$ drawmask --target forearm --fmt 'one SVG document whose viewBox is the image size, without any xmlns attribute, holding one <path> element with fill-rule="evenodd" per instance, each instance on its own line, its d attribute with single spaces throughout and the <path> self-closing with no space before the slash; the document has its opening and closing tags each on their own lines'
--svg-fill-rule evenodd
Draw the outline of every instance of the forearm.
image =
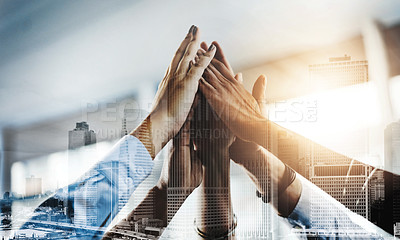
<svg viewBox="0 0 400 240">
<path fill-rule="evenodd" d="M 229 153 L 226 148 L 222 150 L 215 146 L 211 146 L 208 150 L 200 155 L 204 167 L 203 174 L 203 183 L 205 187 L 229 187 L 230 182 L 229 178 L 230 170 L 230 164 Z"/>
<path fill-rule="evenodd" d="M 226 148 L 222 150 L 214 149 L 210 148 L 207 152 L 201 156 L 204 165 L 202 190 L 203 204 L 203 214 L 201 224 L 198 224 L 198 228 L 210 235 L 218 235 L 227 232 L 232 228 L 233 220 L 233 215 L 230 192 L 230 161 L 228 152 Z"/>
<path fill-rule="evenodd" d="M 274 207 L 281 216 L 288 216 L 293 210 L 295 208 L 301 193 L 301 183 L 297 178 L 288 186 L 282 186 L 285 172 L 285 165 L 275 156 L 264 148 L 260 147 L 252 153 L 240 156 L 237 162 L 244 167 L 254 182 L 259 192 L 266 198 L 270 199 Z"/>
<path fill-rule="evenodd" d="M 142 142 L 152 159 L 154 159 L 157 154 L 160 150 L 156 151 L 155 147 L 158 143 L 155 143 L 155 139 L 153 139 L 152 126 L 150 119 L 150 115 L 146 117 L 138 127 L 129 134 L 135 137 Z"/>
</svg>

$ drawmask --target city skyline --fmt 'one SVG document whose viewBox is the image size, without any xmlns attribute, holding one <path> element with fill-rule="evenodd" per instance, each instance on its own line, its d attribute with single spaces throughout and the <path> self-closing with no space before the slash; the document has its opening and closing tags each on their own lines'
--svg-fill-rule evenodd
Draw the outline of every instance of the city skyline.
<svg viewBox="0 0 400 240">
<path fill-rule="evenodd" d="M 295 170 L 300 173 L 351 210 L 371 221 L 371 208 L 372 200 L 383 200 L 382 178 L 378 173 L 375 181 L 376 186 L 367 180 L 373 169 L 355 160 L 334 152 L 318 144 L 312 142 L 302 137 L 298 137 L 285 130 L 270 130 L 268 137 L 268 144 L 271 149 L 270 151 L 283 161 L 288 163 Z M 121 223 L 116 226 L 113 233 L 117 236 L 133 237 L 142 234 L 150 234 L 161 235 L 164 230 L 159 219 L 154 219 L 154 203 L 152 194 L 148 194 L 146 202 L 140 210 L 135 212 L 130 218 L 120 218 Z M 69 131 L 68 145 L 70 150 L 96 143 L 96 132 L 89 129 L 89 125 L 85 122 L 77 122 L 75 129 Z M 169 188 L 168 193 L 168 223 L 172 221 L 172 217 L 178 209 L 173 208 L 177 202 L 181 202 L 179 192 L 184 192 L 188 190 Z M 81 209 L 75 207 L 75 211 L 79 212 L 79 218 L 74 218 L 77 224 L 90 226 L 98 224 L 96 216 L 87 216 L 85 206 L 80 205 Z M 125 109 L 121 124 L 121 136 L 126 135 L 133 124 L 129 119 L 129 115 L 133 114 L 132 110 Z M 311 218 L 315 226 L 319 226 L 319 218 L 321 214 L 318 209 L 311 208 Z M 88 189 L 85 195 L 73 197 L 78 200 L 90 199 L 91 194 L 96 196 L 98 189 Z M 121 196 L 118 201 L 118 211 L 122 210 L 128 202 L 130 196 Z M 128 177 L 126 172 L 118 172 L 119 185 L 124 186 Z M 347 65 L 353 66 L 349 63 L 350 57 L 345 55 L 346 57 L 330 59 L 330 62 L 345 61 Z M 179 231 L 179 222 L 169 228 Z M 126 209 L 121 215 L 126 217 L 130 212 Z M 359 81 L 352 81 L 351 85 L 366 82 Z M 362 65 L 368 63 L 365 61 L 356 61 Z M 269 224 L 264 230 L 271 231 Z M 355 64 L 357 71 L 360 71 L 359 65 Z M 137 195 L 145 195 L 146 191 L 141 194 L 138 190 Z M 316 228 L 308 230 L 320 231 L 321 229 Z M 129 164 L 122 159 L 121 164 Z M 68 204 L 63 203 L 62 206 L 68 208 Z M 192 220 L 192 216 L 187 216 L 187 220 Z M 347 86 L 345 82 L 341 82 L 342 86 Z M 321 201 L 321 199 L 312 199 L 312 201 Z M 319 67 L 319 74 L 321 74 L 321 65 Z M 355 226 L 348 225 L 349 229 Z M 123 188 L 119 190 L 126 192 Z M 324 67 L 329 68 L 325 63 Z"/>
</svg>

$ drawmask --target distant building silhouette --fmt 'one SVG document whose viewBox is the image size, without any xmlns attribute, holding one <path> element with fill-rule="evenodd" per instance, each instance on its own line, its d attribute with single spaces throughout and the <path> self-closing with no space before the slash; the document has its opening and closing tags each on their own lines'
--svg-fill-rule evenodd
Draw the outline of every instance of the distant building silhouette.
<svg viewBox="0 0 400 240">
<path fill-rule="evenodd" d="M 32 196 L 42 194 L 42 178 L 36 178 L 32 176 L 33 177 L 27 178 L 26 177 L 25 194 L 27 196 Z"/>
<path fill-rule="evenodd" d="M 386 218 L 385 217 L 386 222 L 384 225 L 388 227 L 385 230 L 393 234 L 394 228 L 398 231 L 400 231 L 400 176 L 389 173 L 392 172 L 400 173 L 400 121 L 389 124 L 384 131 L 385 160 L 385 169 L 391 171 L 384 173 L 385 189 L 385 205 L 384 209 Z"/>
<path fill-rule="evenodd" d="M 370 220 L 370 193 L 369 189 L 370 185 L 367 180 L 371 169 L 371 167 L 349 158 L 317 144 L 313 144 L 311 148 L 311 162 L 310 181 L 316 185 L 354 212 Z M 311 217 L 312 225 L 316 227 L 326 225 L 328 224 L 322 221 L 329 221 L 329 215 L 336 215 L 335 211 L 322 213 L 319 209 L 312 207 L 315 205 L 317 206 L 323 203 L 324 199 L 311 196 Z M 354 227 L 349 223 L 348 228 L 350 229 Z"/>
<path fill-rule="evenodd" d="M 74 149 L 91 144 L 96 143 L 96 134 L 93 130 L 89 130 L 89 125 L 85 122 L 77 122 L 76 124 L 76 128 L 70 131 L 69 132 L 69 140 L 68 149 Z"/>
<path fill-rule="evenodd" d="M 345 55 L 342 57 L 335 57 L 329 58 L 329 63 L 315 64 L 309 65 L 309 69 L 310 79 L 309 85 L 312 86 L 314 91 L 319 91 L 343 87 L 358 84 L 363 83 L 368 81 L 368 61 L 365 60 L 361 61 L 352 61 L 350 56 Z"/>
<path fill-rule="evenodd" d="M 299 172 L 299 141 L 298 137 L 291 135 L 288 131 L 282 130 L 278 132 L 278 158 L 283 162 L 287 164 L 291 167 L 296 171 Z"/>
<path fill-rule="evenodd" d="M 300 159 L 300 163 L 310 166 L 308 173 L 306 169 L 300 169 L 303 173 L 307 174 L 311 182 L 316 185 L 354 212 L 368 219 L 371 217 L 370 188 L 370 182 L 367 180 L 372 168 L 355 160 L 334 152 L 333 151 L 318 144 L 306 142 L 304 157 Z M 331 57 L 327 63 L 315 64 L 309 65 L 309 83 L 313 91 L 319 92 L 368 82 L 368 60 L 358 61 L 351 60 L 350 56 L 345 55 L 341 57 Z M 326 225 L 330 215 L 334 216 L 337 212 L 322 212 L 314 206 L 322 205 L 324 200 L 317 197 L 312 197 L 311 206 L 311 217 L 312 225 L 316 227 Z M 357 156 L 367 150 L 367 140 L 356 146 L 352 146 L 352 152 Z M 352 134 L 362 134 L 363 138 L 368 139 L 368 133 L 363 131 Z M 349 223 L 348 227 L 350 230 L 353 226 Z"/>
<path fill-rule="evenodd" d="M 68 149 L 71 150 L 95 143 L 96 143 L 96 135 L 94 131 L 89 129 L 89 125 L 85 122 L 77 122 L 75 129 L 69 131 L 68 145 Z M 66 208 L 67 216 L 74 220 L 75 213 L 74 215 L 75 210 L 76 211 L 80 212 L 79 216 L 83 216 L 81 215 L 87 210 L 81 207 L 81 208 L 74 209 L 74 199 L 79 200 L 77 199 L 83 200 L 80 196 L 76 196 L 74 189 L 70 186 L 68 186 L 68 199 L 65 199 L 64 202 Z M 98 218 L 88 216 L 88 219 L 77 219 L 78 222 L 83 225 L 88 225 L 95 224 Z M 90 191 L 95 191 L 95 189 L 88 189 L 88 195 Z"/>
</svg>

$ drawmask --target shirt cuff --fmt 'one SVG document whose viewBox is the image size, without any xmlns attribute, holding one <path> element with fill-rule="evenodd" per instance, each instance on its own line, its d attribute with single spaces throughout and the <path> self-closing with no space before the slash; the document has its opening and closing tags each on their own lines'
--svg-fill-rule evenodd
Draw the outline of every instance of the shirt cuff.
<svg viewBox="0 0 400 240">
<path fill-rule="evenodd" d="M 289 223 L 295 227 L 303 228 L 310 228 L 311 224 L 310 219 L 310 206 L 311 198 L 310 200 L 311 193 L 311 189 L 308 185 L 308 183 L 300 174 L 296 173 L 297 177 L 301 182 L 302 186 L 302 190 L 299 201 L 298 202 L 295 208 L 292 213 L 288 216 L 288 219 Z"/>
</svg>

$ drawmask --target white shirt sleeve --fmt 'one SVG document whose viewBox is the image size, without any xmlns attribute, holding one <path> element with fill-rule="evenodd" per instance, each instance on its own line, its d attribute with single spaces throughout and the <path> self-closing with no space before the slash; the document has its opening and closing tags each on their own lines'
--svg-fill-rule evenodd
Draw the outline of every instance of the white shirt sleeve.
<svg viewBox="0 0 400 240">
<path fill-rule="evenodd" d="M 320 239 L 340 238 L 353 239 L 382 239 L 393 238 L 393 236 L 386 232 L 363 217 L 353 212 L 315 185 L 297 173 L 297 176 L 302 184 L 302 192 L 299 200 L 293 212 L 288 217 L 288 221 L 293 227 L 312 234 L 320 234 Z"/>
</svg>

